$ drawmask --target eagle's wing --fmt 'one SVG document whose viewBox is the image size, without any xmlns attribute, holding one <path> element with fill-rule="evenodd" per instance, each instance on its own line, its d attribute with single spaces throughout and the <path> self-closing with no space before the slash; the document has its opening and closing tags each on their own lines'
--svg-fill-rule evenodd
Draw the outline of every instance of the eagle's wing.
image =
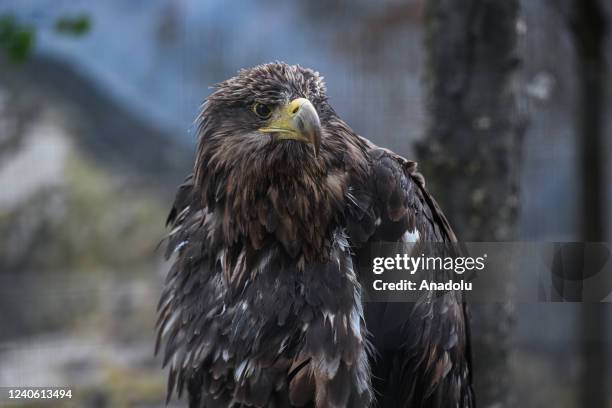
<svg viewBox="0 0 612 408">
<path fill-rule="evenodd" d="M 171 230 L 165 241 L 165 259 L 174 258 L 171 268 L 166 277 L 158 305 L 157 334 L 155 348 L 156 355 L 162 348 L 163 366 L 169 366 L 167 398 L 168 402 L 175 389 L 180 397 L 185 387 L 189 390 L 189 406 L 199 406 L 202 397 L 201 392 L 202 384 L 192 384 L 192 377 L 203 376 L 194 366 L 199 357 L 192 351 L 187 351 L 184 345 L 200 335 L 197 324 L 209 324 L 210 320 L 201 319 L 198 315 L 204 310 L 208 309 L 217 312 L 222 289 L 214 280 L 212 271 L 203 266 L 208 260 L 211 251 L 206 246 L 206 234 L 202 232 L 205 219 L 205 210 L 196 198 L 193 175 L 189 175 L 179 187 L 172 206 L 166 221 Z M 205 379 L 200 377 L 199 382 L 203 383 Z M 205 292 L 208 296 L 204 297 L 200 294 Z"/>
<path fill-rule="evenodd" d="M 365 308 L 366 324 L 377 354 L 372 358 L 373 383 L 379 407 L 447 407 L 470 408 L 474 406 L 474 399 L 471 387 L 469 332 L 466 309 L 460 292 L 448 292 L 444 295 L 415 303 L 366 303 Z M 357 180 L 350 187 L 350 203 L 347 212 L 346 227 L 358 260 L 363 246 L 375 241 L 408 242 L 420 241 L 457 242 L 449 223 L 436 202 L 426 189 L 422 175 L 416 172 L 416 163 L 405 159 L 388 150 L 379 148 L 364 140 L 366 144 L 370 161 L 370 170 L 367 179 Z"/>
</svg>

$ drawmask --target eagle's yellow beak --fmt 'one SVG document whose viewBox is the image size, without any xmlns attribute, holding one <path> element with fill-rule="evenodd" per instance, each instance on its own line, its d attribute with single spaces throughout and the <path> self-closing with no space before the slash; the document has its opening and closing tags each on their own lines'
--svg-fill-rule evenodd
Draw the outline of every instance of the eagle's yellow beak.
<svg viewBox="0 0 612 408">
<path fill-rule="evenodd" d="M 269 122 L 268 126 L 259 129 L 260 132 L 272 133 L 276 134 L 276 138 L 280 140 L 285 140 L 290 139 L 312 144 L 314 149 L 315 155 L 318 155 L 321 141 L 321 126 L 318 114 L 310 101 L 304 98 L 299 98 L 292 101 L 288 104 L 279 108 L 273 115 Z"/>
</svg>

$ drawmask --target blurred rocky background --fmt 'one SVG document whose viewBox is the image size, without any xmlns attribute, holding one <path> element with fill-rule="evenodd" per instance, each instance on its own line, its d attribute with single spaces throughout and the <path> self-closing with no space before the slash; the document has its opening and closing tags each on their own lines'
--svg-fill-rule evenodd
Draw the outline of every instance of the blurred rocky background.
<svg viewBox="0 0 612 408">
<path fill-rule="evenodd" d="M 4 0 L 0 2 L 0 387 L 70 385 L 75 399 L 63 406 L 94 407 L 165 407 L 165 378 L 153 353 L 155 303 L 166 268 L 156 247 L 164 234 L 164 220 L 176 186 L 189 171 L 195 142 L 193 120 L 211 85 L 232 75 L 241 68 L 278 59 L 315 68 L 326 77 L 330 98 L 337 111 L 357 132 L 399 153 L 417 159 L 416 142 L 427 143 L 427 110 L 426 17 L 424 0 L 351 0 L 288 2 L 277 0 L 242 1 L 206 0 L 111 0 L 100 2 L 81 0 Z M 579 240 L 579 180 L 576 174 L 576 135 L 573 129 L 577 78 L 571 34 L 563 7 L 551 0 L 522 0 L 516 23 L 518 65 L 513 85 L 524 124 L 517 199 L 516 240 Z M 482 406 L 576 407 L 580 369 L 577 305 L 546 305 L 513 305 L 513 320 L 509 329 L 509 383 L 515 404 Z M 608 161 L 612 153 L 608 144 L 605 153 Z"/>
</svg>

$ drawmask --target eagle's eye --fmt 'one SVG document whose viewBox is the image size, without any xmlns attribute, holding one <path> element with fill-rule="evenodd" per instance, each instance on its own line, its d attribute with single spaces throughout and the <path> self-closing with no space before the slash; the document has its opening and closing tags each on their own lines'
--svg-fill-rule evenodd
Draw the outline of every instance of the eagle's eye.
<svg viewBox="0 0 612 408">
<path fill-rule="evenodd" d="M 253 104 L 252 109 L 255 114 L 262 119 L 267 119 L 271 116 L 272 112 L 270 108 L 266 105 L 258 102 Z"/>
</svg>

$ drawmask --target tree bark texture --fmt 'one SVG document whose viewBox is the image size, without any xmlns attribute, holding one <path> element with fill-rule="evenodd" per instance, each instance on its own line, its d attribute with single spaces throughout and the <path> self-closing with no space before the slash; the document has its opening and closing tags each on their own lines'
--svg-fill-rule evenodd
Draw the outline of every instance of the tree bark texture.
<svg viewBox="0 0 612 408">
<path fill-rule="evenodd" d="M 576 56 L 576 67 L 578 79 L 578 99 L 576 103 L 576 133 L 578 140 L 580 162 L 578 167 L 581 175 L 581 237 L 583 241 L 605 241 L 606 209 L 605 162 L 604 123 L 606 79 L 607 70 L 605 52 L 605 42 L 608 23 L 602 0 L 573 0 L 568 15 L 568 23 L 572 33 Z M 601 408 L 608 406 L 607 397 L 608 380 L 607 365 L 607 304 L 583 303 L 581 307 L 580 324 L 578 328 L 580 349 L 582 355 L 581 380 L 578 406 Z"/>
<path fill-rule="evenodd" d="M 519 0 L 428 0 L 425 13 L 427 60 L 426 78 L 428 123 L 426 137 L 417 147 L 421 169 L 429 183 L 429 187 L 441 204 L 461 241 L 502 241 L 515 239 L 519 195 L 518 184 L 521 138 L 525 123 L 517 109 L 515 72 L 519 65 L 516 49 Z M 510 354 L 510 339 L 513 323 L 512 305 L 508 303 L 472 305 L 472 336 L 476 398 L 481 407 L 513 407 L 509 362 Z"/>
</svg>

